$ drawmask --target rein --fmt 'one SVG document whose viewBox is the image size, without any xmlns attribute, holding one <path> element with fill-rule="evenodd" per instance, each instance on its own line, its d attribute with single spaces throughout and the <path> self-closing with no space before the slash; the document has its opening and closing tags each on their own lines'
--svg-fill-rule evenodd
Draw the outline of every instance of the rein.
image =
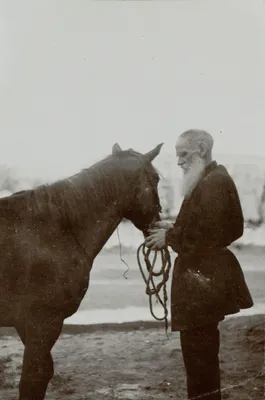
<svg viewBox="0 0 265 400">
<path fill-rule="evenodd" d="M 168 313 L 167 304 L 168 298 L 167 293 L 166 284 L 168 280 L 171 266 L 171 260 L 169 251 L 166 247 L 159 250 L 150 250 L 144 243 L 139 246 L 137 253 L 137 259 L 139 268 L 146 285 L 146 293 L 149 297 L 149 306 L 151 314 L 156 320 L 161 321 L 165 321 L 165 330 L 167 336 L 168 326 Z M 156 296 L 156 302 L 159 302 L 163 308 L 164 312 L 164 316 L 159 318 L 154 313 L 153 309 L 152 296 Z M 160 254 L 162 265 L 159 271 L 154 271 L 155 266 L 158 256 Z M 145 264 L 147 271 L 147 277 L 144 271 L 141 261 L 141 255 L 143 256 Z M 161 277 L 162 275 L 162 280 L 156 285 L 153 278 Z M 150 254 L 152 251 L 154 255 L 152 260 L 150 260 Z M 161 288 L 162 290 L 162 294 L 160 294 Z"/>
</svg>

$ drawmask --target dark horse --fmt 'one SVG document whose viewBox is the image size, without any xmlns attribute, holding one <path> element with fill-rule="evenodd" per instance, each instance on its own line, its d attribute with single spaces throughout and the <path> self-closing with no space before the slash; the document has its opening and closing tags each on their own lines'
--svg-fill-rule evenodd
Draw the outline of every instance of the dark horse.
<svg viewBox="0 0 265 400">
<path fill-rule="evenodd" d="M 76 312 L 88 288 L 90 273 L 95 258 L 123 218 L 131 220 L 134 225 L 146 235 L 148 227 L 159 218 L 160 206 L 157 188 L 159 177 L 151 162 L 159 154 L 162 144 L 148 153 L 143 155 L 132 150 L 122 151 L 118 144 L 114 144 L 111 155 L 89 168 L 69 178 L 47 185 L 40 186 L 35 189 L 16 193 L 11 196 L 0 199 L 1 254 L 0 275 L 0 326 L 10 326 L 16 329 L 25 347 L 24 352 L 22 372 L 19 386 L 20 400 L 43 400 L 49 383 L 53 375 L 53 362 L 51 351 L 61 332 L 64 320 Z"/>
</svg>

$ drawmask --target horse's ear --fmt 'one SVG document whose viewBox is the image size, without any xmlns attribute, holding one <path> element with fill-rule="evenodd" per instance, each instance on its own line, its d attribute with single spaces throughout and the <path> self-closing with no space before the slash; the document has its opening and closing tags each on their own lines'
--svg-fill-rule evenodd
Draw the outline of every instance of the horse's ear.
<svg viewBox="0 0 265 400">
<path fill-rule="evenodd" d="M 121 152 L 122 150 L 118 143 L 115 143 L 112 148 L 112 154 L 114 155 Z"/>
<path fill-rule="evenodd" d="M 152 162 L 156 156 L 160 153 L 161 147 L 162 147 L 164 143 L 161 143 L 152 150 L 144 155 L 144 159 L 148 162 Z"/>
</svg>

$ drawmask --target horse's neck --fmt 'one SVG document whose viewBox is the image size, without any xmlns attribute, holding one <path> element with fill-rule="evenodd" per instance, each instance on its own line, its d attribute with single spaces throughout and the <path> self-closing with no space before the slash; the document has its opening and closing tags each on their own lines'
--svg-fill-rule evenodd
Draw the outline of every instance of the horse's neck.
<svg viewBox="0 0 265 400">
<path fill-rule="evenodd" d="M 84 217 L 82 225 L 76 226 L 80 243 L 86 247 L 88 256 L 93 260 L 103 247 L 115 230 L 123 218 L 123 211 L 126 207 L 130 199 L 128 195 L 131 191 L 130 182 L 125 182 L 120 173 L 115 178 L 115 185 L 111 183 L 112 178 L 107 174 L 111 174 L 106 162 L 106 175 L 103 174 L 101 184 L 98 185 L 98 175 L 95 176 L 95 182 L 93 182 L 93 171 L 88 170 L 87 172 L 89 176 L 91 171 L 90 184 L 91 188 L 98 186 L 95 194 L 92 188 L 91 190 L 87 216 Z"/>
<path fill-rule="evenodd" d="M 86 225 L 83 229 L 79 227 L 73 230 L 73 233 L 78 245 L 87 258 L 92 262 L 97 255 L 102 249 L 117 227 L 122 219 L 120 215 L 112 208 L 104 213 L 104 215 L 98 216 L 98 219 L 89 220 L 85 221 Z"/>
</svg>

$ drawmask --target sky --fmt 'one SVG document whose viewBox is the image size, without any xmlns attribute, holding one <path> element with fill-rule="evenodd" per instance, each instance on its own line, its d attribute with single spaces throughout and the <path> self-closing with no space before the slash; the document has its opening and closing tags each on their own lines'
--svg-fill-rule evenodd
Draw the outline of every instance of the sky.
<svg viewBox="0 0 265 400">
<path fill-rule="evenodd" d="M 259 0 L 92 1 L 79 0 L 0 0 L 0 163 L 16 168 L 23 174 L 35 177 L 67 175 L 75 172 L 110 154 L 113 143 L 118 142 L 123 149 L 132 148 L 143 153 L 148 151 L 159 143 L 165 142 L 161 155 L 174 152 L 176 137 L 186 129 L 199 128 L 208 130 L 215 139 L 214 151 L 218 154 L 265 156 L 265 1 Z"/>
</svg>

